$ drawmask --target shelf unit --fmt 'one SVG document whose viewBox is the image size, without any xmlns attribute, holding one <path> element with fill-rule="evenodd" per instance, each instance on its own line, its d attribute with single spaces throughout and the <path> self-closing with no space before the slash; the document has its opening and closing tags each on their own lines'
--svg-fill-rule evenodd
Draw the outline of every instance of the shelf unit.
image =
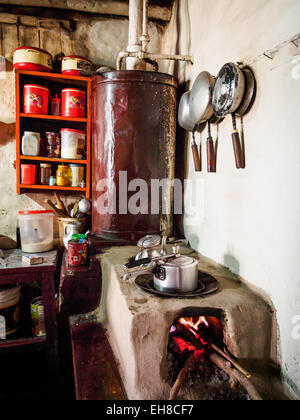
<svg viewBox="0 0 300 420">
<path fill-rule="evenodd" d="M 69 76 L 60 74 L 31 71 L 26 71 L 16 70 L 15 75 L 16 101 L 16 160 L 15 164 L 17 185 L 16 186 L 17 194 L 32 192 L 63 191 L 72 193 L 83 193 L 88 198 L 90 198 L 91 181 L 91 79 L 87 77 L 73 76 Z M 86 118 L 78 118 L 47 115 L 29 114 L 23 113 L 23 86 L 28 83 L 33 83 L 48 87 L 51 95 L 58 94 L 60 97 L 61 90 L 67 87 L 75 87 L 85 90 L 87 95 Z M 58 158 L 52 158 L 41 156 L 25 156 L 21 154 L 21 140 L 24 131 L 34 131 L 39 132 L 43 135 L 47 131 L 53 131 L 58 132 L 62 128 L 72 128 L 86 131 L 86 158 L 78 160 Z M 52 171 L 54 176 L 58 163 L 77 163 L 85 166 L 85 176 L 86 188 L 74 187 L 65 187 L 42 185 L 23 185 L 21 182 L 21 163 L 52 163 Z"/>
<path fill-rule="evenodd" d="M 0 339 L 0 354 L 6 353 L 10 354 L 13 351 L 23 350 L 30 347 L 30 350 L 45 349 L 47 350 L 49 377 L 54 379 L 59 377 L 59 356 L 58 341 L 57 318 L 57 309 L 55 295 L 55 277 L 57 270 L 58 254 L 56 250 L 43 253 L 44 263 L 40 265 L 30 266 L 22 263 L 23 252 L 19 249 L 4 251 L 4 256 L 8 262 L 7 267 L 0 267 L 0 285 L 22 285 L 23 306 L 20 310 L 20 314 L 19 331 L 5 339 Z M 31 325 L 28 325 L 30 317 L 29 294 L 25 297 L 23 293 L 26 287 L 30 287 L 35 283 L 39 283 L 41 288 L 39 292 L 43 301 L 45 326 L 46 336 L 34 336 L 31 332 Z"/>
</svg>

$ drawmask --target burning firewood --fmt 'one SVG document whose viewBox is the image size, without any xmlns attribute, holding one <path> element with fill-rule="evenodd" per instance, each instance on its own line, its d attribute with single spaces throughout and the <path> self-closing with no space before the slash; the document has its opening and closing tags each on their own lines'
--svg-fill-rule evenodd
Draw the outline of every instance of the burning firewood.
<svg viewBox="0 0 300 420">
<path fill-rule="evenodd" d="M 229 355 L 224 352 L 217 346 L 213 343 L 209 344 L 213 350 L 220 354 L 232 364 L 238 370 L 248 379 L 251 379 L 251 374 L 248 372 Z M 198 336 L 200 338 L 206 334 L 204 333 L 208 331 L 208 329 L 205 324 L 201 323 L 198 327 L 198 329 L 195 329 L 192 325 L 188 325 L 186 329 L 190 330 L 193 334 Z"/>
<path fill-rule="evenodd" d="M 212 352 L 209 356 L 212 363 L 213 363 L 227 374 L 231 380 L 231 383 L 239 382 L 242 387 L 247 391 L 249 395 L 252 400 L 259 401 L 263 400 L 261 396 L 256 389 L 252 383 L 240 372 L 234 368 L 228 366 L 226 360 L 224 359 L 214 352 Z"/>
<path fill-rule="evenodd" d="M 224 352 L 214 344 L 212 342 L 211 346 L 213 350 L 214 350 L 221 355 L 226 359 L 238 370 L 248 379 L 251 379 L 251 374 L 248 372 L 230 356 Z"/>
<path fill-rule="evenodd" d="M 194 353 L 191 353 L 186 362 L 184 366 L 180 372 L 177 378 L 175 383 L 172 388 L 170 392 L 169 400 L 171 401 L 176 400 L 176 399 L 185 379 L 188 373 L 188 372 L 192 365 L 194 361 Z"/>
</svg>

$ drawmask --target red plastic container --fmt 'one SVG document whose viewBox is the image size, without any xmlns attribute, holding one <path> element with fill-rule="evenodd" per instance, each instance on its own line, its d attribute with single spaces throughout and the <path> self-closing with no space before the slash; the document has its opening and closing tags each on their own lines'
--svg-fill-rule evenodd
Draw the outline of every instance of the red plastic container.
<svg viewBox="0 0 300 420">
<path fill-rule="evenodd" d="M 21 167 L 21 184 L 28 185 L 35 185 L 36 181 L 36 165 L 30 164 L 22 164 Z"/>
<path fill-rule="evenodd" d="M 52 57 L 50 53 L 44 50 L 34 47 L 20 47 L 15 49 L 13 59 L 14 67 L 15 69 L 33 71 L 52 72 Z"/>
<path fill-rule="evenodd" d="M 62 90 L 61 97 L 62 101 L 61 108 L 61 112 L 62 116 L 69 117 L 80 118 L 84 118 L 86 114 L 86 95 L 85 91 L 73 88 L 67 88 Z"/>
<path fill-rule="evenodd" d="M 48 115 L 49 100 L 50 94 L 48 88 L 38 85 L 28 84 L 23 86 L 23 107 L 24 113 L 33 114 L 39 114 Z"/>
</svg>

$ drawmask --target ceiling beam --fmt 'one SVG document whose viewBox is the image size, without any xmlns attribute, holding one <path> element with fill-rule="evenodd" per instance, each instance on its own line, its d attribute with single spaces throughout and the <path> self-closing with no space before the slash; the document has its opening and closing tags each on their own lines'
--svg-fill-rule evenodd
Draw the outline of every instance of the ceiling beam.
<svg viewBox="0 0 300 420">
<path fill-rule="evenodd" d="M 16 6 L 35 8 L 39 8 L 41 12 L 45 8 L 50 9 L 57 9 L 67 11 L 81 12 L 85 14 L 106 15 L 122 17 L 128 17 L 129 9 L 128 0 L 98 0 L 96 1 L 86 0 L 13 0 L 0 0 L 0 7 L 3 6 L 14 8 Z M 153 0 L 150 2 L 149 13 L 149 18 L 155 20 L 166 22 L 170 21 L 172 13 L 172 5 L 174 0 L 163 1 L 159 0 Z"/>
</svg>

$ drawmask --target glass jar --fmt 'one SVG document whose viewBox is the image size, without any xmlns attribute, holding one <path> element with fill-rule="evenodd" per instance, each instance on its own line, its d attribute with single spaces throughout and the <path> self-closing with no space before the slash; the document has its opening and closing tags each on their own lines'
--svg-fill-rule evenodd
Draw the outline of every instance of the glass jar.
<svg viewBox="0 0 300 420">
<path fill-rule="evenodd" d="M 56 186 L 56 176 L 50 176 L 49 185 L 52 186 Z"/>
<path fill-rule="evenodd" d="M 40 133 L 25 131 L 22 138 L 22 154 L 26 156 L 38 156 L 40 151 Z"/>
<path fill-rule="evenodd" d="M 61 138 L 60 133 L 52 132 L 47 132 L 45 133 L 47 141 L 47 145 L 48 157 L 50 157 L 59 158 L 61 154 Z"/>
<path fill-rule="evenodd" d="M 56 173 L 56 185 L 59 186 L 69 186 L 70 182 L 70 170 L 69 166 L 65 165 L 59 165 L 57 170 Z"/>
<path fill-rule="evenodd" d="M 83 165 L 75 164 L 70 164 L 71 174 L 71 186 L 73 187 L 77 187 L 79 186 L 81 181 L 84 179 L 84 167 Z"/>
<path fill-rule="evenodd" d="M 39 180 L 40 178 L 40 184 L 45 185 L 49 185 L 50 178 L 52 173 L 51 166 L 51 164 L 42 163 L 41 165 L 40 163 L 40 175 Z"/>
</svg>

